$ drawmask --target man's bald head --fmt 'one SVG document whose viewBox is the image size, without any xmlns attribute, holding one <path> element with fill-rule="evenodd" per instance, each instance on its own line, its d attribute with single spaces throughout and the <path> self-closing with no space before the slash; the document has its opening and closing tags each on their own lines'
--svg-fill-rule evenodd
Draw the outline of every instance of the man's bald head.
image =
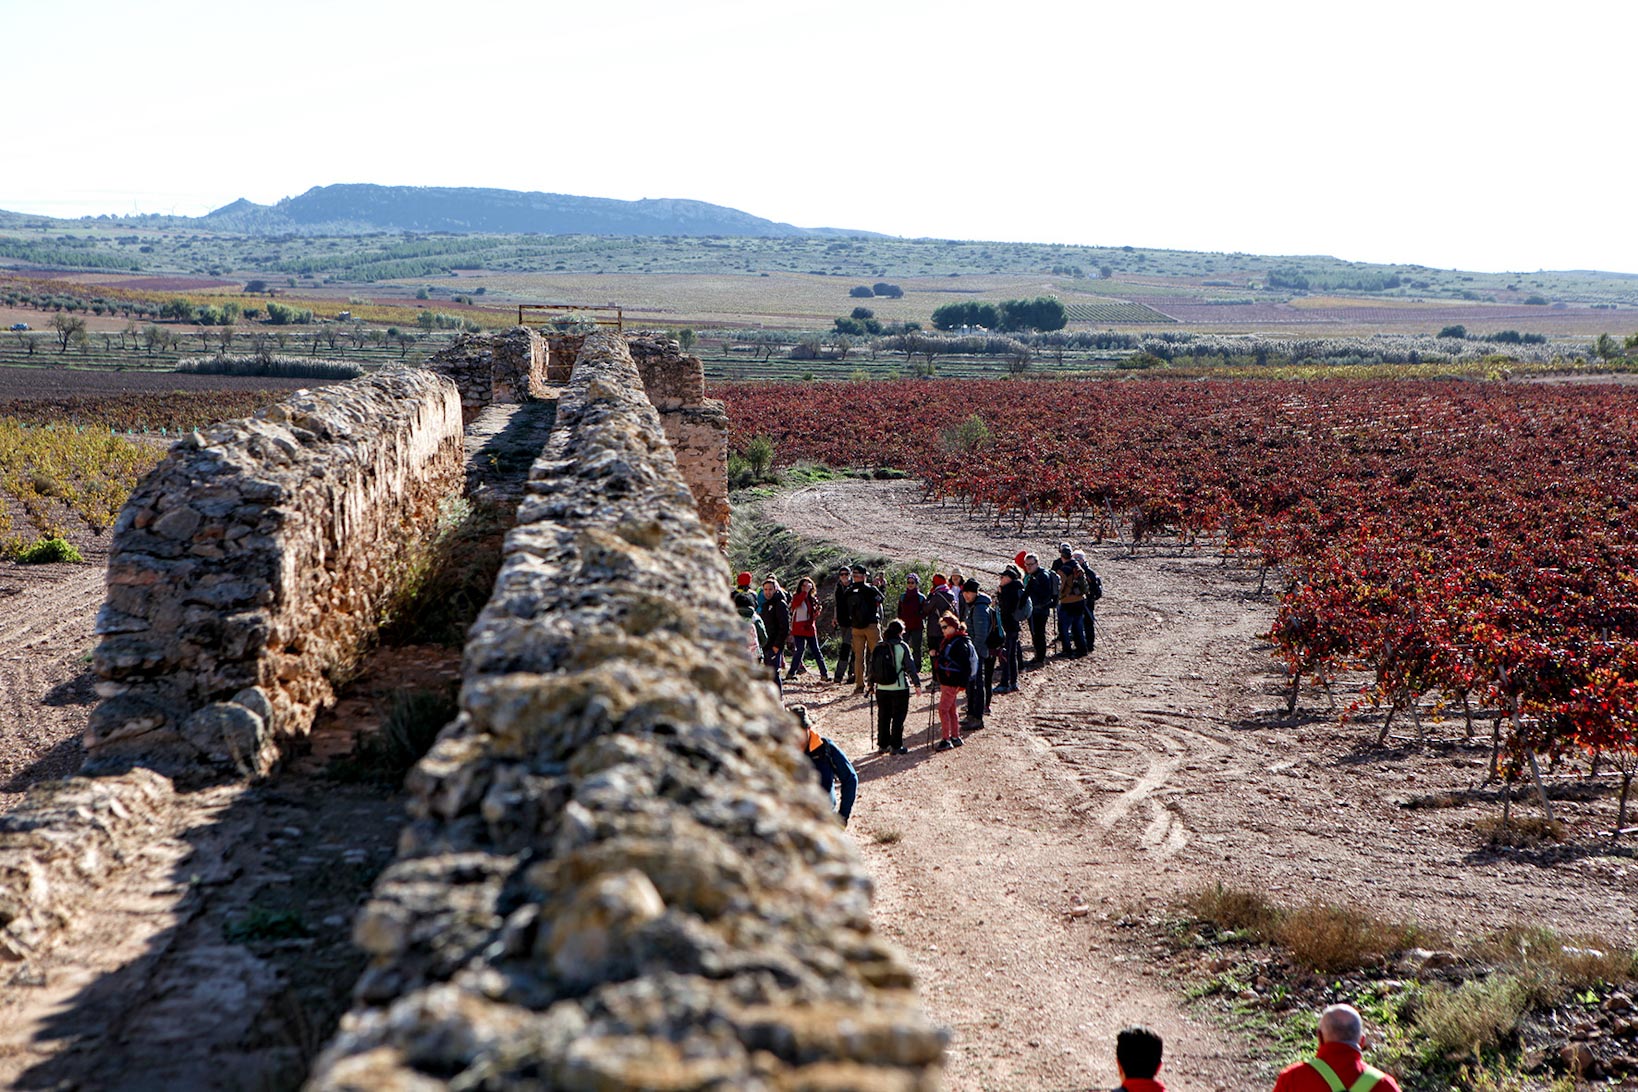
<svg viewBox="0 0 1638 1092">
<path fill-rule="evenodd" d="M 1363 1026 L 1361 1016 L 1354 1007 L 1344 1004 L 1336 1004 L 1325 1009 L 1320 1016 L 1319 1031 L 1322 1042 L 1344 1043 L 1358 1047 L 1362 1044 Z"/>
</svg>

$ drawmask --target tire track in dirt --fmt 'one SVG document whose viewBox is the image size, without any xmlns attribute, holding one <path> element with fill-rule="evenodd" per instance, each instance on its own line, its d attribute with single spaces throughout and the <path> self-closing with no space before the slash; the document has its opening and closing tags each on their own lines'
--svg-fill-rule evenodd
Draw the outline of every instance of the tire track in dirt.
<svg viewBox="0 0 1638 1092">
<path fill-rule="evenodd" d="M 94 698 L 86 655 L 94 644 L 94 620 L 105 594 L 106 553 L 88 554 L 86 564 L 33 566 L 0 564 L 0 812 L 8 809 L 30 783 L 75 772 L 83 756 L 79 745 Z"/>
</svg>

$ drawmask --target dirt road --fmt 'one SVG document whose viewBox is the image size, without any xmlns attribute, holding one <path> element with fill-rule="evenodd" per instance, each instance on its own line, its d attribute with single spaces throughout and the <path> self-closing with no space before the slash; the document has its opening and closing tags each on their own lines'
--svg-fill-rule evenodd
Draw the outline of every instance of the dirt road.
<svg viewBox="0 0 1638 1092">
<path fill-rule="evenodd" d="M 0 814 L 9 809 L 29 783 L 74 773 L 83 757 L 80 744 L 90 707 L 95 701 L 89 662 L 96 613 L 104 597 L 106 550 L 86 553 L 86 564 L 23 565 L 0 561 Z"/>
<path fill-rule="evenodd" d="M 1130 558 L 1119 547 L 1082 542 L 1104 582 L 1094 655 L 1029 673 L 1019 693 L 996 698 L 988 726 L 959 751 L 877 758 L 866 707 L 848 689 L 796 682 L 786 696 L 819 708 L 825 728 L 858 762 L 863 783 L 854 826 L 879 885 L 877 923 L 911 952 L 932 1008 L 954 1031 L 949 1073 L 952 1089 L 1109 1088 L 1113 1035 L 1124 1023 L 1148 1021 L 1167 1038 L 1168 1087 L 1180 1090 L 1255 1087 L 1263 1076 L 1219 1030 L 1192 1021 L 1142 952 L 1142 930 L 1120 924 L 1215 879 L 1258 887 L 1276 901 L 1358 903 L 1384 914 L 1465 933 L 1528 920 L 1634 943 L 1637 903 L 1631 858 L 1605 855 L 1591 831 L 1614 810 L 1604 798 L 1571 814 L 1572 844 L 1558 855 L 1485 851 L 1471 823 L 1494 808 L 1407 809 L 1402 800 L 1473 784 L 1483 776 L 1487 751 L 1477 744 L 1377 750 L 1373 725 L 1342 726 L 1322 695 L 1286 719 L 1279 673 L 1259 635 L 1271 625 L 1272 597 L 1257 592 L 1257 578 L 1206 551 L 1182 553 L 1169 547 Z M 1061 531 L 999 532 L 921 499 L 913 483 L 820 483 L 764 502 L 763 514 L 799 533 L 893 556 L 935 556 L 992 586 L 1001 564 L 1022 547 L 1050 555 Z M 926 738 L 926 698 L 909 722 L 918 743 Z M 1084 918 L 1069 916 L 1079 897 L 1092 909 Z M 1433 734 L 1462 735 L 1448 723 Z"/>
</svg>

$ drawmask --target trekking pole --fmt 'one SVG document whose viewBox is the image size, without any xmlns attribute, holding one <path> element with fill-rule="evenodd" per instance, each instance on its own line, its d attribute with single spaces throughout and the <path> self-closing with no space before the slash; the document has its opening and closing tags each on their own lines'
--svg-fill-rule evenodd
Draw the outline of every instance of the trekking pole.
<svg viewBox="0 0 1638 1092">
<path fill-rule="evenodd" d="M 927 747 L 931 748 L 933 744 L 933 730 L 936 718 L 935 709 L 937 700 L 934 689 L 929 688 L 929 696 L 927 738 Z"/>
<path fill-rule="evenodd" d="M 879 736 L 875 711 L 875 685 L 872 681 L 868 686 L 868 718 L 867 729 L 869 733 Z M 880 741 L 877 737 L 875 749 L 880 750 Z"/>
</svg>

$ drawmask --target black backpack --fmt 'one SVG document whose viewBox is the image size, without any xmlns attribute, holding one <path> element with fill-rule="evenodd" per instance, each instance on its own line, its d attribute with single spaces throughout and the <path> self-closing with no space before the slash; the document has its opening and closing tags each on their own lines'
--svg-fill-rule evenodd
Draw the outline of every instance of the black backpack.
<svg viewBox="0 0 1638 1092">
<path fill-rule="evenodd" d="M 1089 590 L 1089 598 L 1094 601 L 1101 599 L 1103 595 L 1103 588 L 1100 577 L 1093 571 L 1087 568 L 1086 572 L 1088 580 Z"/>
<path fill-rule="evenodd" d="M 876 646 L 871 659 L 871 681 L 878 685 L 897 685 L 900 677 L 899 664 L 899 657 L 896 650 L 903 647 L 898 641 L 883 641 Z"/>
</svg>

